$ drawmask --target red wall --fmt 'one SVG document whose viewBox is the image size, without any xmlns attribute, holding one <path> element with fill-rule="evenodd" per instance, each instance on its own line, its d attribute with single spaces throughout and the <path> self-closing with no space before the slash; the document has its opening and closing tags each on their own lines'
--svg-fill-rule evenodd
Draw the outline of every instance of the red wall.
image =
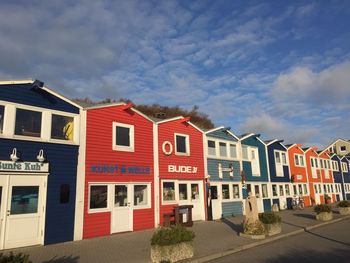
<svg viewBox="0 0 350 263">
<path fill-rule="evenodd" d="M 138 230 L 154 227 L 154 178 L 153 155 L 153 122 L 130 109 L 124 110 L 125 106 L 121 105 L 87 110 L 87 117 L 86 146 L 86 168 L 85 191 L 83 238 L 88 238 L 110 234 L 111 216 L 111 212 L 93 213 L 88 214 L 88 205 L 89 183 L 94 182 L 146 182 L 151 183 L 151 208 L 134 210 L 133 219 L 134 217 L 133 229 Z M 134 152 L 116 151 L 112 150 L 112 122 L 118 122 L 126 124 L 134 125 Z M 146 167 L 150 167 L 150 174 L 143 174 L 97 173 L 91 171 L 92 165 L 112 165 L 116 165 Z"/>
<path fill-rule="evenodd" d="M 322 181 L 324 183 L 331 183 L 335 182 L 333 180 L 333 173 L 331 169 L 328 171 L 329 175 L 329 178 L 326 178 L 326 176 L 327 170 L 325 169 L 321 169 Z M 320 154 L 319 157 L 323 159 L 330 160 L 330 164 L 332 168 L 332 163 L 330 158 L 328 154 L 324 152 Z"/>
<path fill-rule="evenodd" d="M 203 133 L 189 123 L 184 121 L 185 118 L 181 119 L 177 119 L 158 124 L 158 133 L 159 163 L 159 189 L 162 190 L 161 183 L 162 179 L 194 180 L 201 180 L 203 183 L 203 193 L 205 194 L 205 186 L 204 181 L 205 177 L 203 139 Z M 189 135 L 190 155 L 186 156 L 175 155 L 175 133 L 177 133 Z M 198 169 L 196 173 L 168 173 L 168 165 L 188 166 L 197 167 Z M 174 205 L 162 205 L 162 192 L 160 192 L 160 222 L 162 225 L 163 219 L 163 214 L 172 211 Z M 164 154 L 162 150 L 162 145 L 164 141 L 169 141 L 173 146 L 173 153 L 169 155 Z M 205 195 L 204 200 L 206 200 Z"/>
</svg>

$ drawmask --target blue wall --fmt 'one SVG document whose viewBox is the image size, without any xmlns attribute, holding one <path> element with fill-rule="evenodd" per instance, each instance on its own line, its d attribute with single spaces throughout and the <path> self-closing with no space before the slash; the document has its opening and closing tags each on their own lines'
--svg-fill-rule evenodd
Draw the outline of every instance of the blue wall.
<svg viewBox="0 0 350 263">
<path fill-rule="evenodd" d="M 0 85 L 0 100 L 2 100 L 16 103 L 23 104 L 51 109 L 73 113 L 80 113 L 78 108 L 51 94 L 39 88 L 33 89 L 31 84 L 17 84 L 15 85 Z"/>
<path fill-rule="evenodd" d="M 210 176 L 210 181 L 237 181 L 241 181 L 240 172 L 240 165 L 238 161 L 234 161 L 222 160 L 212 159 L 208 158 L 207 161 L 208 173 L 211 177 Z M 218 166 L 219 162 L 220 164 L 221 162 L 222 168 L 229 168 L 230 164 L 233 164 L 233 177 L 230 177 L 229 172 L 223 172 L 223 179 L 219 179 Z"/>
<path fill-rule="evenodd" d="M 223 129 L 219 129 L 212 132 L 210 132 L 206 134 L 208 138 L 209 139 L 210 139 L 209 137 L 220 139 L 231 141 L 237 142 L 237 139 L 230 134 L 229 134 L 225 128 L 221 128 Z"/>
<path fill-rule="evenodd" d="M 288 165 L 283 165 L 283 177 L 280 177 L 276 175 L 276 167 L 274 150 L 278 150 L 282 151 L 286 153 L 286 157 L 288 160 L 288 154 L 285 148 L 278 142 L 275 142 L 267 146 L 268 152 L 269 165 L 270 173 L 270 178 L 271 182 L 290 182 L 289 167 Z"/>
<path fill-rule="evenodd" d="M 248 161 L 243 161 L 243 169 L 245 173 L 246 180 L 247 182 L 251 181 L 268 182 L 268 172 L 267 168 L 266 151 L 265 144 L 264 144 L 256 138 L 257 137 L 253 135 L 241 141 L 242 144 L 245 145 L 251 146 L 258 147 L 259 158 L 260 166 L 260 176 L 253 176 L 252 174 L 251 163 Z"/>
<path fill-rule="evenodd" d="M 350 183 L 350 173 L 348 161 L 344 158 L 345 159 L 341 160 L 342 163 L 346 163 L 346 164 L 348 168 L 348 172 L 343 172 L 344 182 L 346 183 Z M 340 170 L 341 168 L 343 166 L 340 166 Z"/>
<path fill-rule="evenodd" d="M 20 158 L 20 161 L 37 161 L 36 157 L 41 149 L 43 149 L 46 160 L 49 164 L 49 170 L 47 190 L 46 215 L 45 230 L 45 244 L 61 242 L 73 240 L 74 226 L 75 203 L 76 187 L 77 160 L 78 156 L 78 146 L 58 144 L 24 141 L 5 139 L 0 139 L 0 160 L 8 160 L 13 148 L 17 148 L 17 154 Z M 70 195 L 69 202 L 65 204 L 60 204 L 60 188 L 61 184 L 70 184 Z"/>
</svg>

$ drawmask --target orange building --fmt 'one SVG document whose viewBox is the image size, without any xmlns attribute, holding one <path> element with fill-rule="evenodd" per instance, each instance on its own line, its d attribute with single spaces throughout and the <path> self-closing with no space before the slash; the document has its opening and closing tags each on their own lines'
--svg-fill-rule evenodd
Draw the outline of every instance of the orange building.
<svg viewBox="0 0 350 263">
<path fill-rule="evenodd" d="M 316 148 L 308 147 L 310 148 L 306 148 L 302 149 L 304 150 L 307 172 L 309 185 L 310 195 L 310 200 L 312 205 L 324 203 L 324 190 L 322 185 L 322 181 L 320 165 L 319 158 L 317 151 L 317 148 Z"/>
<path fill-rule="evenodd" d="M 294 196 L 301 196 L 304 200 L 305 206 L 311 206 L 310 193 L 308 181 L 306 161 L 304 152 L 302 148 L 301 149 L 302 144 L 293 144 L 291 145 L 287 145 L 288 151 L 289 164 L 290 168 L 291 180 L 292 183 Z"/>
</svg>

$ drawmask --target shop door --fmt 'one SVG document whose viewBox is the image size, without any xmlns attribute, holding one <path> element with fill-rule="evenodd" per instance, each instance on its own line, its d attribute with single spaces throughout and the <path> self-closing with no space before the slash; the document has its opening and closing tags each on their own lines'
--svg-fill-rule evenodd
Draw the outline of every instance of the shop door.
<svg viewBox="0 0 350 263">
<path fill-rule="evenodd" d="M 193 209 L 192 214 L 193 220 L 203 220 L 204 218 L 204 208 L 205 202 L 204 204 L 203 185 L 200 183 L 191 183 L 190 186 L 191 194 L 190 199 L 191 197 L 191 204 L 193 205 Z"/>
<path fill-rule="evenodd" d="M 322 191 L 321 184 L 315 184 L 315 188 L 316 186 L 318 190 L 315 194 L 315 203 L 317 204 L 321 204 L 321 198 L 320 198 Z"/>
<path fill-rule="evenodd" d="M 222 214 L 222 209 L 221 202 L 218 195 L 219 192 L 218 185 L 213 185 L 211 182 L 211 188 L 210 186 L 211 194 L 211 204 L 213 220 L 216 220 L 221 218 Z"/>
<path fill-rule="evenodd" d="M 46 197 L 46 188 L 47 176 L 25 176 L 10 175 L 8 178 L 8 182 L 7 193 L 3 193 L 2 205 L 6 205 L 5 214 L 1 214 L 5 216 L 2 231 L 4 235 L 3 247 L 6 249 L 32 245 L 43 244 L 44 236 L 44 221 Z"/>
<path fill-rule="evenodd" d="M 133 212 L 131 200 L 132 198 L 132 185 L 125 184 L 121 185 L 114 185 L 114 200 L 112 212 L 112 221 L 111 232 L 113 233 L 131 231 L 133 230 Z"/>
<path fill-rule="evenodd" d="M 254 185 L 254 194 L 256 198 L 257 202 L 257 204 L 258 212 L 260 213 L 264 212 L 263 200 L 261 191 L 260 186 L 261 185 Z"/>
</svg>

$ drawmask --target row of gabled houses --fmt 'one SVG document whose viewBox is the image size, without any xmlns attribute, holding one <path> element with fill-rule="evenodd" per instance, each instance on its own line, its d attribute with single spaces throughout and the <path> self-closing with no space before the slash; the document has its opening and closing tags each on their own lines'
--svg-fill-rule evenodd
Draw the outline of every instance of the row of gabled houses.
<svg viewBox="0 0 350 263">
<path fill-rule="evenodd" d="M 281 209 L 290 208 L 293 196 L 302 197 L 306 205 L 324 203 L 327 194 L 333 202 L 350 198 L 350 187 L 349 158 L 329 152 L 337 149 L 334 144 L 322 151 L 312 148 L 303 148 L 300 144 L 286 145 L 280 140 L 263 141 L 258 134 L 235 135 L 228 127 L 219 127 L 205 132 L 192 123 L 188 117 L 179 117 L 168 119 L 157 119 L 150 117 L 135 109 L 131 103 L 120 103 L 83 107 L 48 88 L 40 80 L 0 81 L 0 249 L 4 249 L 39 244 L 48 244 L 107 235 L 115 233 L 153 228 L 163 224 L 166 214 L 171 213 L 176 205 L 192 205 L 192 220 L 208 220 L 244 214 L 242 202 L 249 192 L 257 197 L 259 211 L 269 211 L 274 203 Z"/>
</svg>

